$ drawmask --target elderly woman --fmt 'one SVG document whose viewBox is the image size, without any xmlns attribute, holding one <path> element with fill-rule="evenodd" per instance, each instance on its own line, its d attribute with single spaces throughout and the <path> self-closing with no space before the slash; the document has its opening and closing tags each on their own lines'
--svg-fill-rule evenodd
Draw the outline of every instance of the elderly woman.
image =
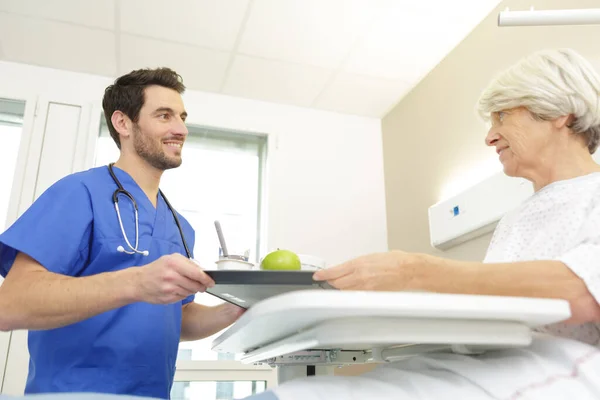
<svg viewBox="0 0 600 400">
<path fill-rule="evenodd" d="M 570 304 L 573 316 L 564 323 L 545 327 L 529 348 L 495 351 L 476 356 L 453 354 L 425 355 L 386 365 L 359 377 L 319 377 L 291 381 L 265 394 L 263 398 L 294 399 L 332 398 L 423 399 L 451 398 L 470 399 L 517 399 L 600 398 L 600 298 L 600 166 L 591 158 L 600 141 L 600 78 L 589 63 L 575 51 L 563 49 L 537 52 L 525 58 L 496 78 L 483 93 L 479 102 L 480 115 L 492 122 L 485 143 L 495 149 L 507 175 L 525 178 L 533 184 L 535 193 L 516 209 L 504 216 L 495 231 L 483 263 L 454 261 L 425 254 L 414 254 L 398 251 L 364 256 L 315 274 L 315 280 L 325 280 L 341 290 L 369 290 L 388 291 L 421 290 L 434 292 L 566 299 Z"/>
<path fill-rule="evenodd" d="M 600 297 L 600 172 L 600 166 L 591 158 L 600 141 L 600 79 L 589 63 L 573 50 L 554 50 L 538 52 L 526 58 L 496 78 L 484 92 L 479 101 L 480 115 L 492 121 L 485 142 L 496 150 L 506 175 L 525 178 L 533 183 L 535 194 L 501 220 L 494 234 L 483 263 L 452 261 L 424 254 L 413 254 L 395 251 L 389 253 L 364 256 L 316 275 L 317 279 L 327 280 L 337 288 L 355 290 L 424 290 L 436 292 L 568 299 L 573 317 L 565 324 L 548 328 L 552 333 L 596 345 L 600 343 L 600 307 L 597 301 Z"/>
</svg>

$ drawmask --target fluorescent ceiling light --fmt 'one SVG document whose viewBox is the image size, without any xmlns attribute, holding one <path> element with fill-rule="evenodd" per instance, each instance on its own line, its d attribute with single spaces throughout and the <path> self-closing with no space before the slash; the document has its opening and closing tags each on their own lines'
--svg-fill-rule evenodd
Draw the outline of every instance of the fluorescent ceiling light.
<svg viewBox="0 0 600 400">
<path fill-rule="evenodd" d="M 498 19 L 498 26 L 529 26 L 552 25 L 581 25 L 600 24 L 600 9 L 583 9 L 561 10 L 545 10 L 537 11 L 532 9 L 528 11 L 511 11 L 507 9 L 499 14 Z"/>
</svg>

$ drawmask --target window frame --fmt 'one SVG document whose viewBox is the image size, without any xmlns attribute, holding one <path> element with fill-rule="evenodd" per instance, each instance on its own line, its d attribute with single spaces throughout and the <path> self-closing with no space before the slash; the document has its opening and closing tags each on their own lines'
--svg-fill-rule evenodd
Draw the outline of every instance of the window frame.
<svg viewBox="0 0 600 400">
<path fill-rule="evenodd" d="M 190 381 L 265 381 L 267 389 L 274 387 L 277 383 L 277 372 L 276 368 L 265 364 L 244 364 L 238 361 L 230 360 L 211 360 L 207 361 L 177 360 L 174 382 Z"/>
<path fill-rule="evenodd" d="M 186 125 L 189 131 L 189 136 L 194 137 L 199 137 L 201 131 L 205 130 L 214 133 L 223 133 L 229 135 L 229 137 L 236 136 L 240 137 L 248 136 L 252 136 L 256 138 L 261 138 L 263 142 L 259 145 L 258 150 L 259 163 L 258 168 L 258 183 L 257 216 L 256 227 L 257 225 L 257 239 L 253 250 L 258 262 L 266 250 L 267 213 L 266 198 L 268 193 L 267 188 L 267 178 L 269 149 L 272 147 L 273 135 L 264 133 L 225 128 L 186 122 Z M 92 128 L 90 134 L 94 139 L 89 142 L 94 142 L 93 146 L 88 147 L 88 153 L 86 157 L 86 166 L 93 166 L 97 149 L 96 142 L 99 137 L 107 137 L 102 135 L 102 129 L 106 126 L 106 122 L 102 113 L 101 113 L 96 122 L 91 124 L 98 129 Z"/>
</svg>

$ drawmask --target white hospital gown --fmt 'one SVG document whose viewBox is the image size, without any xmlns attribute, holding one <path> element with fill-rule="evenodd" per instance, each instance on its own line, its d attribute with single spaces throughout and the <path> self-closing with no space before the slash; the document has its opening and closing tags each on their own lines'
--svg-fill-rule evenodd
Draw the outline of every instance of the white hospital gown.
<svg viewBox="0 0 600 400">
<path fill-rule="evenodd" d="M 515 210 L 505 215 L 496 228 L 484 261 L 490 263 L 535 260 L 560 260 L 585 282 L 589 290 L 596 299 L 600 301 L 600 172 L 553 183 L 542 188 Z M 538 329 L 540 331 L 574 339 L 597 346 L 600 342 L 600 324 L 590 323 L 578 326 L 557 324 Z"/>
<path fill-rule="evenodd" d="M 279 400 L 371 399 L 392 400 L 431 400 L 444 399 L 479 400 L 560 400 L 564 399 L 593 400 L 600 398 L 600 350 L 597 346 L 600 341 L 598 323 L 576 326 L 557 324 L 543 328 L 530 347 L 493 351 L 476 356 L 445 353 L 420 355 L 405 360 L 382 365 L 370 372 L 356 377 L 341 377 L 323 376 L 294 380 L 272 389 Z M 583 279 L 596 299 L 600 299 L 600 172 L 554 183 L 545 187 L 503 218 L 496 229 L 484 262 L 505 262 L 552 259 L 562 261 Z"/>
</svg>

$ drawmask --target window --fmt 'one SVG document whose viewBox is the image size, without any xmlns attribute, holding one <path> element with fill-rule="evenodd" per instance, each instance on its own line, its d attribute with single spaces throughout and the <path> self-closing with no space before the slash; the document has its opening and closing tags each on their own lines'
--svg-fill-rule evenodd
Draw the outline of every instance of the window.
<svg viewBox="0 0 600 400">
<path fill-rule="evenodd" d="M 175 209 L 185 217 L 195 229 L 196 233 L 194 256 L 205 268 L 214 268 L 220 248 L 214 225 L 214 220 L 219 220 L 223 230 L 228 249 L 231 254 L 241 254 L 248 252 L 250 261 L 255 262 L 259 259 L 261 226 L 260 222 L 261 194 L 263 187 L 263 174 L 266 152 L 266 136 L 260 136 L 226 130 L 190 126 L 187 140 L 183 150 L 183 164 L 178 168 L 166 171 L 161 182 L 161 188 Z M 100 167 L 118 159 L 119 152 L 109 133 L 103 117 L 97 147 L 95 165 Z"/>
<path fill-rule="evenodd" d="M 0 187 L 4 188 L 0 193 L 0 231 L 3 231 L 7 223 L 8 208 L 12 193 L 13 182 L 21 138 L 22 128 L 25 109 L 25 102 L 0 98 L 0 170 L 3 172 L 0 175 Z"/>
<path fill-rule="evenodd" d="M 254 394 L 260 393 L 266 390 L 266 381 L 178 381 L 174 383 L 171 392 L 171 400 L 231 400 L 244 398 Z"/>
<path fill-rule="evenodd" d="M 230 255 L 248 253 L 250 262 L 258 262 L 260 258 L 261 240 L 261 205 L 266 157 L 267 136 L 198 126 L 188 126 L 189 134 L 183 149 L 183 164 L 178 168 L 166 171 L 161 181 L 161 189 L 174 208 L 190 222 L 196 233 L 194 256 L 205 269 L 214 269 L 220 253 L 220 247 L 214 221 L 220 221 Z M 263 391 L 267 382 L 274 383 L 275 370 L 267 366 L 241 365 L 234 355 L 213 352 L 210 347 L 212 342 L 220 333 L 200 341 L 180 343 L 177 370 L 192 373 L 182 378 L 176 377 L 173 393 L 173 399 L 214 399 L 225 400 Z M 109 133 L 105 121 L 103 117 L 96 151 L 95 166 L 105 165 L 118 159 L 119 151 Z M 196 302 L 207 305 L 217 305 L 223 301 L 208 294 L 196 294 Z M 198 378 L 198 374 L 219 369 L 215 379 Z M 222 374 L 224 367 L 227 371 L 226 378 Z"/>
</svg>

